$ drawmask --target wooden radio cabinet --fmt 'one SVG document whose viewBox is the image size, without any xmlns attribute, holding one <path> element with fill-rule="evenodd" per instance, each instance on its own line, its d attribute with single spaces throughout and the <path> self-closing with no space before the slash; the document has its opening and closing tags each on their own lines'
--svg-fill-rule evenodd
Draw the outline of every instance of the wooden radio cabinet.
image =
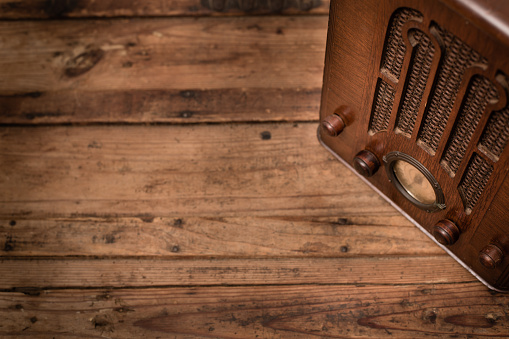
<svg viewBox="0 0 509 339">
<path fill-rule="evenodd" d="M 339 0 L 331 2 L 320 119 L 319 138 L 324 146 L 365 180 L 443 248 L 489 287 L 509 291 L 509 146 L 509 4 L 502 1 L 420 0 Z"/>
</svg>

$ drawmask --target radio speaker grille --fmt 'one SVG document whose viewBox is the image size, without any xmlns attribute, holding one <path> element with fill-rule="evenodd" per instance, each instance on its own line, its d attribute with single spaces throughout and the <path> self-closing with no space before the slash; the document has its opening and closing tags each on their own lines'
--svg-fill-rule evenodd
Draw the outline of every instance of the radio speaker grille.
<svg viewBox="0 0 509 339">
<path fill-rule="evenodd" d="M 490 108 L 508 94 L 498 92 L 501 87 L 507 92 L 508 78 L 500 72 L 495 80 L 483 75 L 488 68 L 488 60 L 458 37 L 439 26 L 436 22 L 431 21 L 428 28 L 423 26 L 423 15 L 418 11 L 407 8 L 400 8 L 394 12 L 389 23 L 379 71 L 368 130 L 371 135 L 382 132 L 399 134 L 408 138 L 427 152 L 451 178 L 460 175 L 458 190 L 468 215 L 479 200 L 495 169 L 494 165 L 498 160 L 509 140 L 509 107 L 492 113 L 484 126 L 479 126 L 484 114 L 490 114 Z M 446 140 L 442 140 L 450 119 L 454 119 L 452 130 L 445 136 Z M 472 140 L 478 127 L 484 129 L 479 140 Z M 390 126 L 394 106 L 397 108 L 394 126 Z M 446 144 L 440 154 L 436 154 L 442 142 Z M 474 147 L 475 151 L 468 152 L 469 147 Z M 396 93 L 402 93 L 399 100 Z M 468 163 L 462 167 L 463 161 Z M 461 167 L 463 172 L 458 173 Z"/>
</svg>

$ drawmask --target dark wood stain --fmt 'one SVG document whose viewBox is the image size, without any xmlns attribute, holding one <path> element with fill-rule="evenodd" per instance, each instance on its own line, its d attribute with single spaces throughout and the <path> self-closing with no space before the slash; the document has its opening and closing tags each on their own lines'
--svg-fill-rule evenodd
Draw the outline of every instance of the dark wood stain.
<svg viewBox="0 0 509 339">
<path fill-rule="evenodd" d="M 494 326 L 497 320 L 490 319 L 483 315 L 460 314 L 456 315 L 449 316 L 444 319 L 445 322 L 451 324 L 464 327 L 481 328 L 490 328 Z"/>
<path fill-rule="evenodd" d="M 15 248 L 15 242 L 12 237 L 13 236 L 8 235 L 6 238 L 6 241 L 5 241 L 3 250 L 6 252 L 9 252 L 14 250 Z"/>
<path fill-rule="evenodd" d="M 329 0 L 261 0 L 257 1 L 245 0 L 181 0 L 173 1 L 171 6 L 163 6 L 158 0 L 148 0 L 141 2 L 129 0 L 117 0 L 113 2 L 88 0 L 19 0 L 0 3 L 0 18 L 19 19 L 33 18 L 42 19 L 50 19 L 84 17 L 166 16 L 181 16 L 228 15 L 234 13 L 238 15 L 261 14 L 276 14 L 283 13 L 304 15 L 309 14 L 326 14 L 329 7 Z"/>
<path fill-rule="evenodd" d="M 33 98 L 35 99 L 40 97 L 45 93 L 38 91 L 33 91 L 35 92 L 21 93 L 9 95 L 4 95 L 0 94 L 0 98 Z"/>
<path fill-rule="evenodd" d="M 58 18 L 64 16 L 68 13 L 74 11 L 79 6 L 80 2 L 79 0 L 46 0 L 43 6 L 43 11 L 47 14 L 49 18 Z"/>
<path fill-rule="evenodd" d="M 36 297 L 40 296 L 43 291 L 43 289 L 39 287 L 17 287 L 12 289 L 14 290 L 12 291 L 19 293 L 21 293 L 27 296 Z"/>
<path fill-rule="evenodd" d="M 315 7 L 319 7 L 321 4 L 320 0 L 278 0 L 274 1 L 266 0 L 260 0 L 256 1 L 248 0 L 201 0 L 201 5 L 214 11 L 223 12 L 237 9 L 248 12 L 262 9 L 267 10 L 273 13 L 278 13 L 284 10 L 292 7 L 302 11 L 308 11 Z"/>
<path fill-rule="evenodd" d="M 93 49 L 82 53 L 71 60 L 67 64 L 64 72 L 67 77 L 76 77 L 81 75 L 91 70 L 103 57 L 105 53 L 102 49 Z"/>
<path fill-rule="evenodd" d="M 58 91 L 37 96 L 23 94 L 23 95 L 0 96 L 0 105 L 4 109 L 0 118 L 0 123 L 34 124 L 43 123 L 57 124 L 66 123 L 111 123 L 135 121 L 145 121 L 149 123 L 188 123 L 236 121 L 240 122 L 257 121 L 264 121 L 272 119 L 287 121 L 297 120 L 302 121 L 313 121 L 315 113 L 319 108 L 320 88 L 314 88 L 310 90 L 249 88 L 250 89 L 228 88 L 230 89 L 188 90 L 139 90 L 119 91 L 113 90 L 82 92 L 76 93 L 72 91 Z M 75 74 L 85 71 L 82 67 L 71 72 Z M 154 111 L 153 106 L 160 108 Z M 75 103 L 79 98 L 79 106 Z"/>
</svg>

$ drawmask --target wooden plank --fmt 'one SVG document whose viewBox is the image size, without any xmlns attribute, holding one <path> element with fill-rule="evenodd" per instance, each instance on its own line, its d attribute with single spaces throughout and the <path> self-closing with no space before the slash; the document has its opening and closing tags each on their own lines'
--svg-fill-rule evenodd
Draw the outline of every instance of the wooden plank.
<svg viewBox="0 0 509 339">
<path fill-rule="evenodd" d="M 188 18 L 157 19 L 0 22 L 0 34 L 3 38 L 0 53 L 0 123 L 135 122 L 175 122 L 316 120 L 322 80 L 327 23 L 327 16 L 291 17 Z"/>
<path fill-rule="evenodd" d="M 195 218 L 156 218 L 152 217 L 126 218 L 79 218 L 36 220 L 0 221 L 0 241 L 3 257 L 36 256 L 155 256 L 159 258 L 178 257 L 329 257 L 340 257 L 388 255 L 441 255 L 445 253 L 402 216 L 389 216 L 350 215 L 342 217 L 307 217 L 291 218 L 287 217 Z"/>
<path fill-rule="evenodd" d="M 112 17 L 119 16 L 123 17 L 138 16 L 190 16 L 213 15 L 240 15 L 244 14 L 255 15 L 274 13 L 293 14 L 327 14 L 329 9 L 330 1 L 326 0 L 294 0 L 272 1 L 263 0 L 257 1 L 235 0 L 173 0 L 169 3 L 164 1 L 154 0 L 137 1 L 133 0 L 98 1 L 88 0 L 77 1 L 73 0 L 0 0 L 0 18 L 6 19 L 35 18 L 70 18 L 93 17 Z"/>
<path fill-rule="evenodd" d="M 445 256 L 419 257 L 333 258 L 287 258 L 265 259 L 219 259 L 165 260 L 160 258 L 150 259 L 90 259 L 72 258 L 59 260 L 45 259 L 1 259 L 0 264 L 0 289 L 27 288 L 75 288 L 108 286 L 121 287 L 228 285 L 240 285 L 331 284 L 394 284 L 449 283 L 472 282 L 476 281 L 472 275 L 450 257 Z"/>
<path fill-rule="evenodd" d="M 464 284 L 444 285 L 424 284 L 400 286 L 326 286 L 203 287 L 187 288 L 99 290 L 46 290 L 35 293 L 0 293 L 0 315 L 3 320 L 0 335 L 4 338 L 12 338 L 20 336 L 41 337 L 72 337 L 151 338 L 155 337 L 182 338 L 200 337 L 239 338 L 308 338 L 316 336 L 324 336 L 330 338 L 427 338 L 431 336 L 444 337 L 506 337 L 509 332 L 509 322 L 507 316 L 508 295 L 490 293 L 481 284 Z"/>
<path fill-rule="evenodd" d="M 331 156 L 316 142 L 316 123 L 285 124 L 248 124 L 169 126 L 69 126 L 47 127 L 5 127 L 0 130 L 0 217 L 4 219 L 39 219 L 65 217 L 165 217 L 292 216 L 339 216 L 351 214 L 370 216 L 399 214 L 394 209 L 359 179 Z"/>
<path fill-rule="evenodd" d="M 108 123 L 112 122 L 133 123 L 201 123 L 289 121 L 312 121 L 318 119 L 321 88 L 296 89 L 232 88 L 233 89 L 191 90 L 115 90 L 97 91 L 71 90 L 52 92 L 34 92 L 21 95 L 0 95 L 0 106 L 2 110 L 0 117 L 0 124 L 32 124 L 87 123 Z"/>
</svg>

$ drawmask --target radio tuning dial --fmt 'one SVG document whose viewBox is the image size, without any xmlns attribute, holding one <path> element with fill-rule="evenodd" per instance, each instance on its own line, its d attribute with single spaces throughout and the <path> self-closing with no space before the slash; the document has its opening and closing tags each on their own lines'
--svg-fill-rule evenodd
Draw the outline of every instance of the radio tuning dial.
<svg viewBox="0 0 509 339">
<path fill-rule="evenodd" d="M 502 261 L 504 257 L 504 253 L 500 247 L 494 244 L 489 244 L 480 251 L 479 256 L 480 263 L 487 268 L 492 269 L 496 268 Z"/>
<path fill-rule="evenodd" d="M 355 156 L 353 161 L 353 165 L 356 171 L 360 174 L 365 177 L 371 177 L 376 173 L 380 166 L 380 162 L 375 154 L 368 150 L 362 150 Z"/>
<path fill-rule="evenodd" d="M 445 219 L 439 221 L 433 228 L 432 232 L 434 237 L 440 244 L 445 245 L 452 245 L 459 239 L 460 231 L 456 224 L 450 220 Z"/>
</svg>

